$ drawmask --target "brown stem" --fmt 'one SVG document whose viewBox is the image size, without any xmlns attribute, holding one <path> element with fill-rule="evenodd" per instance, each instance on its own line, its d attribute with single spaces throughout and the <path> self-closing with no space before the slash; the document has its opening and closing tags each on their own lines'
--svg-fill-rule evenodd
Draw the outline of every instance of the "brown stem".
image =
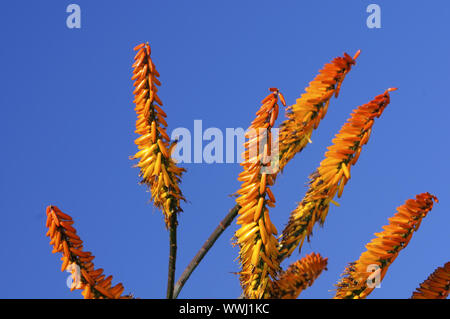
<svg viewBox="0 0 450 319">
<path fill-rule="evenodd" d="M 174 299 L 174 286 L 175 272 L 176 264 L 177 242 L 177 216 L 174 212 L 170 218 L 170 252 L 169 259 L 168 274 L 167 295 L 167 299 Z"/>
<path fill-rule="evenodd" d="M 219 224 L 200 249 L 185 269 L 178 280 L 175 286 L 173 296 L 176 299 L 185 283 L 198 265 L 216 241 L 225 230 L 231 223 L 238 213 L 240 206 L 236 204 L 229 212 L 225 217 Z"/>
</svg>

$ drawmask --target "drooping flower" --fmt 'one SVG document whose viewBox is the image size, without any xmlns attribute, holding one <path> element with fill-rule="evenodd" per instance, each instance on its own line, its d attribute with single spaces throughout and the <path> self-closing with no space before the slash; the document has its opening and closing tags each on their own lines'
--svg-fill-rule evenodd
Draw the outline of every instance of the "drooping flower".
<svg viewBox="0 0 450 319">
<path fill-rule="evenodd" d="M 433 207 L 433 203 L 438 200 L 435 196 L 428 193 L 417 194 L 415 199 L 408 199 L 405 204 L 397 208 L 397 212 L 393 217 L 389 218 L 389 225 L 383 227 L 384 231 L 380 233 L 375 233 L 376 237 L 371 242 L 366 245 L 367 251 L 361 254 L 360 258 L 355 262 L 349 264 L 337 286 L 335 299 L 353 299 L 366 298 L 383 279 L 389 267 L 396 258 L 401 250 L 406 248 L 411 239 L 414 232 L 418 230 L 423 219 Z"/>
<path fill-rule="evenodd" d="M 448 297 L 450 290 L 450 262 L 446 262 L 443 267 L 439 267 L 422 283 L 420 285 L 412 295 L 411 299 L 445 299 Z"/>
<path fill-rule="evenodd" d="M 320 254 L 312 253 L 290 265 L 287 270 L 281 273 L 278 280 L 274 283 L 274 287 L 271 298 L 278 299 L 296 299 L 302 291 L 311 286 L 313 283 L 326 268 L 327 264 L 327 258 L 323 258 Z"/>
<path fill-rule="evenodd" d="M 279 111 L 278 98 L 282 96 L 277 89 L 271 88 L 271 92 L 262 102 L 262 106 L 256 114 L 256 117 L 245 136 L 249 139 L 245 144 L 244 160 L 241 164 L 244 169 L 237 179 L 242 182 L 241 188 L 236 192 L 240 195 L 236 200 L 237 204 L 241 207 L 238 213 L 237 224 L 242 226 L 236 232 L 234 238 L 240 249 L 239 257 L 241 266 L 240 281 L 246 298 L 264 298 L 268 296 L 272 287 L 272 281 L 280 270 L 278 260 L 278 242 L 275 237 L 277 230 L 270 220 L 268 207 L 274 207 L 275 199 L 270 187 L 273 183 L 276 170 L 272 169 L 271 153 L 277 153 L 272 147 L 272 129 Z"/>
<path fill-rule="evenodd" d="M 155 206 L 161 209 L 164 215 L 166 226 L 169 228 L 172 221 L 171 216 L 182 211 L 180 203 L 184 198 L 179 187 L 181 176 L 185 169 L 178 167 L 171 156 L 172 151 L 176 145 L 176 142 L 170 143 L 170 138 L 166 131 L 167 123 L 165 119 L 167 115 L 162 108 L 162 103 L 157 93 L 160 82 L 158 79 L 159 75 L 151 59 L 151 50 L 149 45 L 142 43 L 134 48 L 137 52 L 133 66 L 134 69 L 132 78 L 135 87 L 134 94 L 135 98 L 133 102 L 136 104 L 135 110 L 138 118 L 136 122 L 136 133 L 141 136 L 135 140 L 139 150 L 132 158 L 140 161 L 135 165 L 141 169 L 139 175 L 142 179 L 141 183 L 145 183 L 148 187 L 151 193 L 151 198 Z"/>
<path fill-rule="evenodd" d="M 61 271 L 70 271 L 72 275 L 72 281 L 71 290 L 78 289 L 83 289 L 82 294 L 85 299 L 128 299 L 133 297 L 130 295 L 122 295 L 124 288 L 121 282 L 111 288 L 112 276 L 105 277 L 101 268 L 95 269 L 93 262 L 94 256 L 89 252 L 83 250 L 83 242 L 77 234 L 73 226 L 74 222 L 70 216 L 64 213 L 57 206 L 48 206 L 46 210 L 47 219 L 46 224 L 48 231 L 46 235 L 51 238 L 50 244 L 54 246 L 53 253 L 62 253 L 62 264 Z"/>
<path fill-rule="evenodd" d="M 346 53 L 341 57 L 337 57 L 323 67 L 315 78 L 305 90 L 306 92 L 302 94 L 295 104 L 288 107 L 286 113 L 287 119 L 280 126 L 279 142 L 280 148 L 280 169 L 283 170 L 287 163 L 311 141 L 311 135 L 313 130 L 317 128 L 327 112 L 330 100 L 333 95 L 337 97 L 345 77 L 355 63 L 361 51 L 358 51 L 353 58 Z"/>
<path fill-rule="evenodd" d="M 297 246 L 301 247 L 305 239 L 312 234 L 313 226 L 317 223 L 323 225 L 329 209 L 329 206 L 336 194 L 340 197 L 346 184 L 350 178 L 350 172 L 351 166 L 357 162 L 363 145 L 367 143 L 371 133 L 375 118 L 379 117 L 390 102 L 390 97 L 389 92 L 396 89 L 388 89 L 382 94 L 377 96 L 370 102 L 355 109 L 350 118 L 343 126 L 340 131 L 333 140 L 333 145 L 328 148 L 328 152 L 325 153 L 325 159 L 321 162 L 319 167 L 310 177 L 309 187 L 306 194 L 295 210 L 291 212 L 288 223 L 282 233 L 280 244 L 280 258 L 283 259 L 291 255 Z"/>
</svg>

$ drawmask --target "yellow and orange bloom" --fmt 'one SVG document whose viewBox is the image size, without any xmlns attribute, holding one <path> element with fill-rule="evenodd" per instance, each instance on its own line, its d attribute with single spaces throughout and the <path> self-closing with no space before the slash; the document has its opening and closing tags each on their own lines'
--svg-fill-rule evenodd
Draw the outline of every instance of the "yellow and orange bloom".
<svg viewBox="0 0 450 319">
<path fill-rule="evenodd" d="M 182 173 L 186 170 L 177 166 L 175 162 L 171 157 L 171 153 L 177 143 L 170 143 L 170 139 L 166 131 L 167 123 L 165 119 L 167 115 L 162 108 L 162 103 L 157 93 L 160 82 L 158 79 L 159 75 L 151 58 L 151 50 L 148 43 L 142 43 L 134 48 L 137 52 L 133 66 L 134 96 L 135 109 L 137 114 L 136 129 L 136 133 L 141 136 L 135 140 L 139 150 L 132 158 L 140 161 L 135 165 L 141 169 L 139 175 L 142 179 L 141 183 L 145 183 L 148 187 L 151 193 L 151 198 L 155 206 L 161 209 L 164 215 L 166 227 L 170 227 L 172 215 L 181 212 L 180 203 L 184 198 L 179 187 Z"/>
<path fill-rule="evenodd" d="M 439 267 L 422 283 L 420 285 L 412 295 L 411 299 L 445 299 L 448 297 L 450 290 L 450 262 L 446 262 L 443 267 Z"/>
<path fill-rule="evenodd" d="M 237 192 L 240 196 L 235 200 L 240 207 L 238 214 L 237 223 L 241 227 L 236 232 L 234 238 L 240 249 L 239 257 L 241 266 L 240 281 L 246 298 L 267 298 L 270 294 L 272 287 L 273 280 L 280 270 L 278 259 L 278 241 L 275 237 L 277 230 L 270 220 L 268 207 L 273 207 L 275 203 L 275 198 L 269 187 L 274 183 L 276 172 L 271 166 L 270 155 L 276 153 L 272 148 L 272 130 L 279 111 L 278 100 L 282 96 L 277 89 L 271 87 L 271 93 L 264 99 L 255 119 L 246 134 L 248 140 L 245 144 L 244 160 L 241 164 L 244 171 L 239 175 L 238 180 L 243 183 Z"/>
<path fill-rule="evenodd" d="M 73 227 L 74 222 L 70 216 L 64 213 L 57 206 L 48 206 L 46 210 L 47 219 L 46 224 L 48 230 L 46 235 L 51 238 L 50 244 L 54 246 L 53 253 L 62 253 L 62 264 L 61 271 L 70 271 L 72 275 L 72 283 L 71 290 L 78 289 L 83 289 L 82 294 L 85 299 L 128 299 L 133 297 L 129 295 L 122 295 L 124 288 L 121 283 L 111 287 L 112 276 L 105 277 L 101 268 L 95 269 L 93 262 L 94 256 L 89 252 L 83 250 L 83 242 L 76 233 L 76 231 Z"/>
<path fill-rule="evenodd" d="M 311 286 L 313 283 L 326 268 L 327 264 L 327 258 L 323 258 L 320 254 L 312 253 L 290 265 L 287 270 L 281 273 L 278 280 L 274 283 L 274 287 L 271 298 L 276 299 L 296 299 L 302 291 Z"/>
<path fill-rule="evenodd" d="M 351 166 L 357 162 L 363 145 L 367 143 L 371 133 L 375 118 L 379 117 L 390 102 L 390 97 L 389 92 L 396 89 L 388 89 L 383 94 L 376 96 L 373 100 L 368 103 L 358 107 L 352 114 L 350 118 L 343 126 L 340 131 L 333 140 L 333 145 L 329 147 L 325 155 L 325 159 L 321 162 L 319 167 L 310 177 L 309 187 L 307 192 L 303 199 L 298 205 L 295 210 L 291 212 L 289 221 L 282 233 L 280 244 L 280 258 L 283 259 L 291 255 L 298 245 L 300 250 L 305 239 L 309 238 L 312 233 L 313 227 L 317 222 L 323 225 L 329 209 L 329 206 L 336 194 L 340 197 L 346 184 L 350 178 L 350 174 Z"/>
<path fill-rule="evenodd" d="M 280 169 L 283 170 L 286 165 L 297 153 L 301 152 L 310 141 L 313 130 L 317 128 L 327 112 L 330 100 L 333 95 L 337 97 L 345 77 L 355 63 L 361 51 L 359 51 L 352 57 L 345 53 L 343 57 L 338 57 L 327 63 L 307 88 L 295 104 L 288 107 L 286 113 L 287 119 L 280 126 L 279 140 L 280 158 Z"/>
<path fill-rule="evenodd" d="M 418 230 L 423 219 L 432 208 L 434 203 L 437 199 L 435 196 L 428 193 L 417 194 L 415 199 L 408 199 L 405 204 L 397 208 L 397 212 L 393 217 L 389 218 L 389 225 L 383 227 L 384 231 L 380 233 L 375 233 L 376 237 L 371 242 L 366 245 L 367 251 L 361 254 L 360 258 L 355 262 L 349 264 L 337 286 L 335 299 L 355 299 L 366 298 L 383 279 L 389 267 L 396 258 L 401 250 L 407 247 L 411 239 L 414 232 Z M 447 281 L 449 279 L 447 270 Z"/>
</svg>

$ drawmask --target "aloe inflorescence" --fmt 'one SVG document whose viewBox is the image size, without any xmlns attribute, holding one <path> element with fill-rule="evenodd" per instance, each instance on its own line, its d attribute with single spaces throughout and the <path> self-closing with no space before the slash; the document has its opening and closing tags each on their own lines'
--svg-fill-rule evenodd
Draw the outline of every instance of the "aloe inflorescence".
<svg viewBox="0 0 450 319">
<path fill-rule="evenodd" d="M 366 245 L 367 251 L 361 254 L 360 258 L 347 266 L 342 278 L 337 285 L 337 289 L 335 298 L 339 299 L 343 298 L 352 299 L 366 298 L 383 279 L 389 267 L 397 257 L 400 251 L 406 248 L 410 241 L 413 235 L 419 228 L 423 219 L 433 207 L 433 203 L 438 200 L 435 196 L 428 193 L 417 194 L 415 199 L 408 199 L 405 204 L 397 208 L 397 213 L 389 219 L 389 224 L 383 227 L 384 231 L 377 233 L 375 237 L 370 243 Z"/>
<path fill-rule="evenodd" d="M 62 262 L 61 271 L 70 271 L 72 275 L 72 279 L 71 290 L 77 289 L 81 289 L 85 299 L 128 299 L 133 297 L 130 295 L 122 295 L 124 288 L 121 283 L 111 287 L 112 280 L 112 276 L 105 277 L 102 268 L 94 269 L 93 261 L 94 257 L 91 252 L 83 250 L 83 242 L 77 234 L 73 226 L 74 222 L 71 216 L 64 213 L 56 206 L 48 206 L 46 210 L 47 217 L 46 226 L 48 229 L 47 235 L 51 238 L 50 244 L 54 246 L 53 253 L 62 253 Z"/>
<path fill-rule="evenodd" d="M 185 199 L 179 187 L 181 176 L 185 169 L 177 166 L 171 155 L 172 150 L 176 146 L 176 142 L 171 142 L 166 130 L 167 124 L 165 119 L 167 115 L 162 108 L 163 103 L 158 95 L 158 87 L 162 83 L 158 80 L 159 74 L 151 58 L 151 49 L 147 42 L 135 47 L 136 54 L 132 79 L 134 83 L 135 108 L 138 118 L 136 122 L 136 133 L 141 136 L 135 140 L 139 150 L 132 158 L 140 161 L 135 165 L 141 169 L 139 174 L 142 179 L 142 183 L 146 184 L 149 188 L 154 205 L 162 210 L 167 228 L 173 222 L 172 215 L 181 212 L 180 201 Z"/>
</svg>

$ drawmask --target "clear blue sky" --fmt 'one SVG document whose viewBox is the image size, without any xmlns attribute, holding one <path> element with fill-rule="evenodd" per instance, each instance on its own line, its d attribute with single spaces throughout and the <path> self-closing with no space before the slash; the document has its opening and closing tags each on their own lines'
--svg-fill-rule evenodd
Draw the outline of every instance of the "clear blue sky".
<svg viewBox="0 0 450 319">
<path fill-rule="evenodd" d="M 148 203 L 149 195 L 138 183 L 138 172 L 128 157 L 136 151 L 131 73 L 135 45 L 147 40 L 152 45 L 153 59 L 161 75 L 160 95 L 168 115 L 169 131 L 177 127 L 193 128 L 194 119 L 202 119 L 204 128 L 248 127 L 268 87 L 278 87 L 291 105 L 325 63 L 344 52 L 363 51 L 357 63 L 344 82 L 339 99 L 332 100 L 328 114 L 312 137 L 313 143 L 289 164 L 273 188 L 278 206 L 271 210 L 272 219 L 280 230 L 287 221 L 288 215 L 305 193 L 307 177 L 317 167 L 333 137 L 355 107 L 365 103 L 389 87 L 399 87 L 382 117 L 376 121 L 371 139 L 361 155 L 338 207 L 332 206 L 323 229 L 316 228 L 310 244 L 305 244 L 301 255 L 315 251 L 329 258 L 328 270 L 300 297 L 309 298 L 329 298 L 346 264 L 357 259 L 373 236 L 405 200 L 425 191 L 435 194 L 440 200 L 406 248 L 390 268 L 380 288 L 373 292 L 369 298 L 408 298 L 416 287 L 437 267 L 449 260 L 450 180 L 449 121 L 450 45 L 448 39 L 450 8 L 448 1 L 375 1 L 381 8 L 382 29 L 367 29 L 366 22 L 368 1 L 275 1 L 60 1 L 9 1 L 2 4 L 0 16 L 0 139 L 1 145 L 0 170 L 0 249 L 3 298 L 81 298 L 80 292 L 70 292 L 65 283 L 68 273 L 60 273 L 60 257 L 51 253 L 45 227 L 45 206 L 54 204 L 73 217 L 79 234 L 96 257 L 95 264 L 114 276 L 114 283 L 122 282 L 127 290 L 142 298 L 161 298 L 165 297 L 168 251 L 168 237 L 161 214 Z M 240 188 L 236 178 L 242 168 L 237 164 L 186 164 L 187 172 L 183 178 L 182 188 L 188 200 L 180 219 L 177 277 L 234 203 L 228 195 Z M 191 277 L 179 297 L 186 298 L 235 298 L 241 294 L 238 278 L 237 247 L 232 247 L 230 240 L 237 227 L 233 222 Z M 82 25 L 80 30 L 66 28 L 66 6 L 73 2 L 81 6 Z M 301 257 L 295 252 L 289 262 Z"/>
</svg>

